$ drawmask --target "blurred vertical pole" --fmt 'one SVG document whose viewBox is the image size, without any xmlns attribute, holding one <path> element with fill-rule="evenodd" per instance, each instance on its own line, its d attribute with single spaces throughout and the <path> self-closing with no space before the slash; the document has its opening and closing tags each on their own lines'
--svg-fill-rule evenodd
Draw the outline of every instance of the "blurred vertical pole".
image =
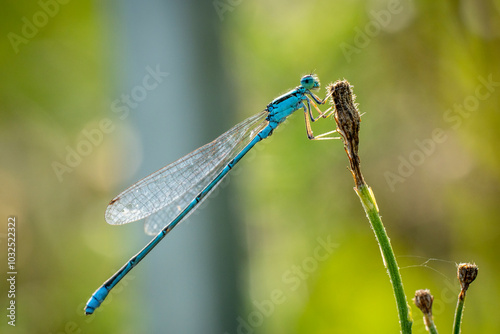
<svg viewBox="0 0 500 334">
<path fill-rule="evenodd" d="M 116 12 L 109 13 L 118 19 L 117 38 L 123 39 L 123 49 L 116 53 L 117 61 L 123 63 L 117 66 L 124 81 L 120 83 L 124 92 L 133 92 L 135 86 L 143 86 L 143 79 L 150 69 L 169 73 L 157 87 L 147 91 L 147 97 L 137 102 L 137 106 L 132 109 L 128 121 L 139 132 L 143 151 L 142 164 L 135 178 L 143 177 L 210 141 L 229 128 L 235 117 L 227 96 L 231 96 L 220 55 L 220 43 L 217 29 L 221 24 L 211 1 L 168 1 L 154 0 L 146 2 L 128 1 L 115 1 Z M 229 219 L 228 188 L 219 192 L 209 204 L 175 229 L 138 267 L 133 287 L 141 298 L 134 300 L 138 322 L 143 321 L 146 325 L 143 332 L 154 333 L 220 333 L 235 331 L 239 300 L 237 285 L 238 235 L 233 219 Z"/>
</svg>

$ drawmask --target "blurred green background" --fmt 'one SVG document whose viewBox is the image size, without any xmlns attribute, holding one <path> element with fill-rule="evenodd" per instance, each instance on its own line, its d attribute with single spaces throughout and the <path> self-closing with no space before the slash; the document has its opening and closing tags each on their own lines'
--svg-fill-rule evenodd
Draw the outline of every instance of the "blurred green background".
<svg viewBox="0 0 500 334">
<path fill-rule="evenodd" d="M 0 226 L 2 276 L 7 277 L 6 240 L 8 216 L 16 216 L 16 327 L 7 325 L 7 279 L 1 279 L 1 333 L 399 333 L 394 297 L 373 235 L 353 187 L 341 141 L 308 141 L 302 115 L 293 115 L 274 135 L 249 153 L 206 206 L 178 228 L 116 289 L 111 301 L 90 317 L 83 316 L 83 306 L 93 291 L 151 238 L 144 235 L 141 222 L 115 228 L 106 224 L 103 215 L 108 201 L 135 181 L 209 141 L 234 124 L 262 110 L 275 97 L 298 85 L 301 76 L 314 71 L 324 83 L 319 95 L 324 97 L 326 84 L 345 77 L 354 87 L 362 117 L 360 152 L 365 179 L 373 189 L 400 265 L 408 300 L 417 289 L 429 288 L 434 296 L 434 318 L 440 332 L 450 332 L 458 290 L 455 263 L 473 261 L 479 266 L 479 276 L 469 289 L 463 323 L 463 333 L 500 333 L 500 286 L 498 205 L 500 197 L 500 113 L 500 1 L 247 1 L 239 0 L 193 1 L 103 2 L 42 0 L 38 2 L 6 1 L 1 14 L 0 91 L 1 129 L 0 202 L 3 222 Z M 420 311 L 411 304 L 415 333 L 425 333 Z M 145 89 L 144 76 L 159 70 L 169 74 L 158 77 L 157 85 Z M 330 118 L 313 125 L 316 134 L 332 130 L 335 123 Z M 127 105 L 123 95 L 133 96 Z"/>
</svg>

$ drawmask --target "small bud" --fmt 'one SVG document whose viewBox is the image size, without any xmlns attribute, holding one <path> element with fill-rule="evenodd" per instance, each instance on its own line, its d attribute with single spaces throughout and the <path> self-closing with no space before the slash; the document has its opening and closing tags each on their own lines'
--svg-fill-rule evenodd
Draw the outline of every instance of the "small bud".
<svg viewBox="0 0 500 334">
<path fill-rule="evenodd" d="M 476 278 L 478 273 L 478 268 L 475 264 L 465 263 L 460 263 L 458 266 L 457 274 L 459 281 L 461 285 L 461 292 L 459 298 L 464 299 L 469 286 Z"/>
<path fill-rule="evenodd" d="M 429 290 L 418 290 L 415 292 L 415 296 L 413 300 L 416 306 L 426 315 L 432 316 L 432 311 L 433 297 L 430 292 Z"/>
<path fill-rule="evenodd" d="M 429 290 L 418 290 L 415 292 L 415 296 L 413 300 L 415 304 L 422 312 L 424 316 L 424 322 L 427 329 L 434 326 L 432 318 L 432 311 L 433 297 Z"/>
</svg>

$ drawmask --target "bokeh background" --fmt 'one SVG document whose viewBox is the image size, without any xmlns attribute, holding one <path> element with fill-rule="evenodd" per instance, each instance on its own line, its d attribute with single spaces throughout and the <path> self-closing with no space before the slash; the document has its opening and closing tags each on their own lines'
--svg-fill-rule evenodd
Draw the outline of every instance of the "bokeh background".
<svg viewBox="0 0 500 334">
<path fill-rule="evenodd" d="M 233 0 L 197 1 L 43 1 L 4 1 L 1 13 L 0 145 L 1 269 L 1 333 L 397 333 L 399 329 L 394 297 L 372 232 L 355 193 L 341 141 L 307 141 L 301 110 L 247 156 L 199 211 L 171 233 L 116 289 L 94 316 L 83 316 L 83 305 L 98 286 L 150 240 L 140 223 L 117 227 L 106 224 L 103 216 L 108 201 L 134 182 L 209 141 L 238 122 L 262 110 L 275 97 L 297 85 L 301 76 L 314 71 L 324 83 L 318 95 L 324 96 L 326 83 L 345 78 L 353 85 L 362 116 L 360 151 L 365 178 L 373 189 L 400 265 L 408 300 L 417 289 L 429 288 L 435 297 L 434 316 L 439 331 L 450 332 L 459 287 L 456 278 L 456 263 L 474 261 L 480 268 L 478 279 L 469 289 L 463 323 L 463 333 L 495 333 L 500 331 L 499 241 L 500 157 L 498 146 L 500 134 L 500 1 L 452 1 L 255 1 Z M 7 325 L 7 219 L 16 216 L 16 327 Z M 335 122 L 330 118 L 313 125 L 316 134 L 332 130 Z M 412 303 L 415 333 L 425 333 L 420 313 Z"/>
</svg>

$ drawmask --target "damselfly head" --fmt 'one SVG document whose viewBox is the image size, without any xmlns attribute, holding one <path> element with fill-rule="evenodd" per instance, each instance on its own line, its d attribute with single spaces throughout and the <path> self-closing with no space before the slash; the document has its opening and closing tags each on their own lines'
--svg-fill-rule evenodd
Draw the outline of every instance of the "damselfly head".
<svg viewBox="0 0 500 334">
<path fill-rule="evenodd" d="M 302 87 L 303 86 L 306 89 L 311 90 L 315 90 L 320 88 L 320 82 L 317 76 L 313 74 L 309 74 L 311 75 L 306 75 L 302 77 L 300 82 Z"/>
</svg>

